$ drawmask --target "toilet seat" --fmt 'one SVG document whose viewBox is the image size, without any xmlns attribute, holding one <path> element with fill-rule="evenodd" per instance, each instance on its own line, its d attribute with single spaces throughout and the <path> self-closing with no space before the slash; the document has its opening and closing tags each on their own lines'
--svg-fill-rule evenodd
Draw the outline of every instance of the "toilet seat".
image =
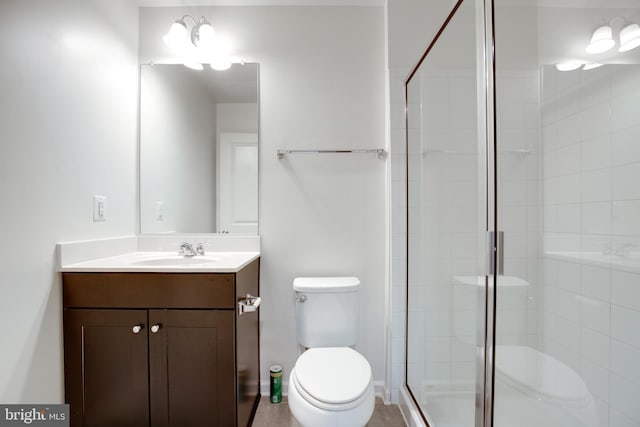
<svg viewBox="0 0 640 427">
<path fill-rule="evenodd" d="M 346 410 L 358 406 L 368 397 L 373 386 L 371 368 L 367 360 L 356 351 L 348 347 L 329 347 L 325 348 L 313 348 L 306 351 L 299 357 L 294 368 L 291 373 L 291 381 L 303 398 L 316 407 L 332 411 Z"/>
</svg>

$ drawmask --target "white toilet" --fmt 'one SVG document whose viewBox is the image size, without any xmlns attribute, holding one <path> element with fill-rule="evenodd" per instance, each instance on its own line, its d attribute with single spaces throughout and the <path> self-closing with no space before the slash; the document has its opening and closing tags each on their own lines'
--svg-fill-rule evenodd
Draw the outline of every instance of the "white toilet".
<svg viewBox="0 0 640 427">
<path fill-rule="evenodd" d="M 359 279 L 354 277 L 316 277 L 312 278 L 296 278 L 293 283 L 296 299 L 297 342 L 306 349 L 299 357 L 291 372 L 288 387 L 288 401 L 290 410 L 298 421 L 305 427 L 357 427 L 366 425 L 373 412 L 375 399 L 371 367 L 363 356 L 351 348 L 357 341 L 358 319 L 358 289 L 360 285 Z"/>
</svg>

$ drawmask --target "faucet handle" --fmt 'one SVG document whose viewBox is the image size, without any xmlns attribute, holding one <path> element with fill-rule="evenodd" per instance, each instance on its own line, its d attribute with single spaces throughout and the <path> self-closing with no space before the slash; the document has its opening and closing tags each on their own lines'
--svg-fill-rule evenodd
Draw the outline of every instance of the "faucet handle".
<svg viewBox="0 0 640 427">
<path fill-rule="evenodd" d="M 178 255 L 190 257 L 194 255 L 196 255 L 195 254 L 192 243 L 184 242 L 180 245 Z"/>
<path fill-rule="evenodd" d="M 205 247 L 207 244 L 203 242 L 198 242 L 195 246 L 195 252 L 200 255 L 205 255 Z"/>
</svg>

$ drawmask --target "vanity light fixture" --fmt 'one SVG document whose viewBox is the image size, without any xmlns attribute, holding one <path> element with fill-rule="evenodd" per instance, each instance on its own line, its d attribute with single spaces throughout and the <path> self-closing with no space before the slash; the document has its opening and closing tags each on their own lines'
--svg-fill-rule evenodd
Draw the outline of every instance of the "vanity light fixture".
<svg viewBox="0 0 640 427">
<path fill-rule="evenodd" d="M 585 50 L 588 54 L 598 54 L 606 52 L 613 48 L 616 44 L 614 37 L 614 29 L 618 30 L 619 44 L 618 52 L 626 52 L 640 46 L 640 27 L 637 23 L 629 22 L 623 17 L 615 17 L 606 22 L 608 23 L 600 26 L 594 30 L 590 41 Z"/>
<path fill-rule="evenodd" d="M 198 20 L 189 15 L 184 15 L 183 17 L 175 21 L 171 26 L 167 34 L 164 35 L 163 40 L 166 44 L 176 51 L 183 59 L 185 66 L 197 70 L 203 70 L 203 64 L 209 64 L 214 70 L 225 70 L 231 67 L 232 63 L 228 53 L 228 43 L 223 39 L 217 36 L 211 24 L 203 17 Z M 188 28 L 187 22 L 189 22 L 191 29 Z"/>
<path fill-rule="evenodd" d="M 177 20 L 172 24 L 168 33 L 163 37 L 163 41 L 172 48 L 183 48 L 189 45 L 189 41 L 196 47 L 207 45 L 212 45 L 215 33 L 213 28 L 209 22 L 202 16 L 198 22 L 191 15 L 186 15 Z M 188 19 L 192 21 L 193 25 L 190 34 L 185 21 Z"/>
<path fill-rule="evenodd" d="M 633 23 L 623 27 L 620 31 L 620 43 L 619 52 L 625 52 L 633 49 L 640 46 L 640 25 Z"/>
<path fill-rule="evenodd" d="M 585 49 L 587 53 L 594 54 L 602 53 L 607 51 L 614 47 L 615 43 L 613 39 L 613 31 L 611 26 L 607 25 L 604 25 L 597 28 L 594 32 L 592 36 L 591 40 L 589 44 Z"/>
</svg>

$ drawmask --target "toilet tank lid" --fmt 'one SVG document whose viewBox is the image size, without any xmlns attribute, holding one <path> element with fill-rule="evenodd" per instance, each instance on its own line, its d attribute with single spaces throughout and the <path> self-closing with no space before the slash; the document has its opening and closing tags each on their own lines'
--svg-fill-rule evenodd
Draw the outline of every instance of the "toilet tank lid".
<svg viewBox="0 0 640 427">
<path fill-rule="evenodd" d="M 358 277 L 296 277 L 293 282 L 293 288 L 295 291 L 306 292 L 348 292 L 357 290 L 360 284 Z"/>
</svg>

